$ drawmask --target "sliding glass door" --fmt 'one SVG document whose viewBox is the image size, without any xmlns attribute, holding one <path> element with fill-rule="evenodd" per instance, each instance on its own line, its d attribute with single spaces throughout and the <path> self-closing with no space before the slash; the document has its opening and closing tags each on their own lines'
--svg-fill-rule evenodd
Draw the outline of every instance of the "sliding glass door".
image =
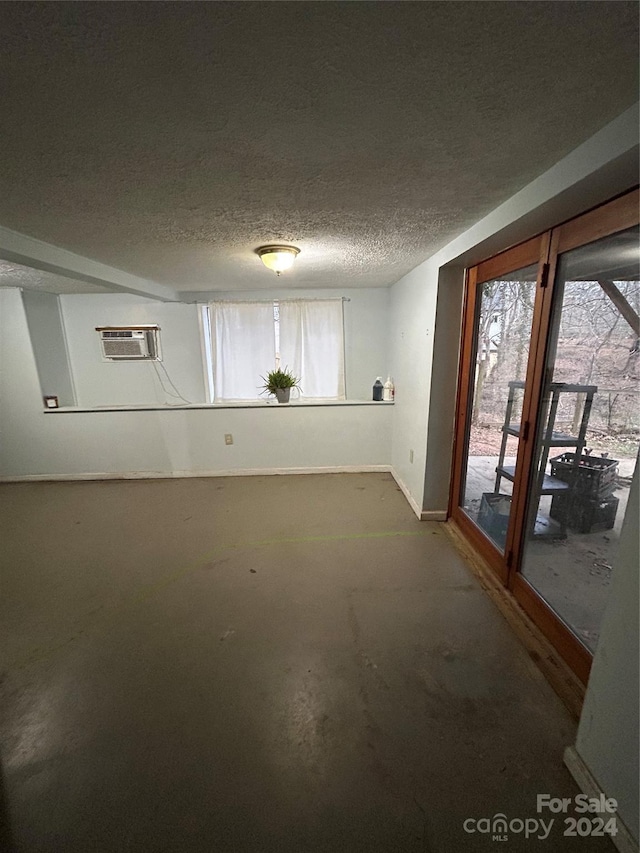
<svg viewBox="0 0 640 853">
<path fill-rule="evenodd" d="M 573 657 L 587 661 L 595 650 L 612 577 L 621 527 L 625 516 L 630 483 L 637 462 L 640 431 L 640 278 L 638 225 L 558 254 L 541 405 L 538 414 L 535 475 L 529 483 L 528 508 L 520 570 L 522 577 L 578 645 Z"/>
<path fill-rule="evenodd" d="M 460 393 L 468 403 L 460 411 L 458 429 L 457 486 L 452 515 L 502 576 L 506 578 L 508 534 L 514 511 L 514 487 L 519 469 L 518 454 L 520 443 L 526 438 L 523 411 L 538 289 L 545 270 L 539 259 L 544 248 L 542 239 L 536 239 L 474 268 L 469 274 L 465 337 L 465 367 L 461 374 Z"/>
<path fill-rule="evenodd" d="M 451 516 L 582 679 L 587 678 L 614 569 L 616 550 L 640 440 L 640 259 L 637 190 L 552 231 L 469 270 L 460 373 Z"/>
</svg>

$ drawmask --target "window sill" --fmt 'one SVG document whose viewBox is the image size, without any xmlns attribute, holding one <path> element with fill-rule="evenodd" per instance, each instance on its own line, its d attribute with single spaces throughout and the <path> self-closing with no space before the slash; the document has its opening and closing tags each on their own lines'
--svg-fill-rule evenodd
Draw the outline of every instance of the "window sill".
<svg viewBox="0 0 640 853">
<path fill-rule="evenodd" d="M 264 401 L 215 404 L 165 405 L 157 404 L 151 404 L 116 406 L 78 407 L 60 407 L 56 409 L 43 409 L 45 414 L 91 413 L 114 412 L 163 411 L 179 411 L 232 409 L 277 408 L 285 409 L 315 407 L 356 406 L 391 406 L 394 402 L 357 400 L 303 402 L 295 401 L 285 404 L 278 404 L 275 400 L 271 402 Z"/>
</svg>

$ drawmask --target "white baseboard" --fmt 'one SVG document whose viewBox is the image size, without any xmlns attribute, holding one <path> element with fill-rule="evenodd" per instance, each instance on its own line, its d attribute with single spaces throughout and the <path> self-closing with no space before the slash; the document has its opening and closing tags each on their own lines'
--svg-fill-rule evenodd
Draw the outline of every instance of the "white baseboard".
<svg viewBox="0 0 640 853">
<path fill-rule="evenodd" d="M 446 510 L 436 511 L 437 510 L 425 511 L 423 510 L 420 516 L 421 520 L 427 521 L 444 522 L 448 519 L 448 514 Z"/>
<path fill-rule="evenodd" d="M 607 793 L 602 790 L 574 746 L 565 748 L 564 757 L 564 763 L 582 792 L 589 797 L 600 797 L 601 794 L 607 797 Z M 622 853 L 639 853 L 638 841 L 633 836 L 618 814 L 616 814 L 617 835 L 610 837 L 617 849 Z"/>
<path fill-rule="evenodd" d="M 422 511 L 407 487 L 390 465 L 362 465 L 358 466 L 338 466 L 318 467 L 241 469 L 155 471 L 98 472 L 55 474 L 33 474 L 0 476 L 0 483 L 85 481 L 192 478 L 318 474 L 341 473 L 391 473 L 394 479 L 417 517 L 421 520 L 442 522 L 447 520 L 447 511 Z"/>
<path fill-rule="evenodd" d="M 421 519 L 421 510 L 417 503 L 406 486 L 392 466 L 390 471 L 396 483 L 402 492 L 418 519 Z"/>
<path fill-rule="evenodd" d="M 109 480 L 195 478 L 243 476 L 344 473 L 391 473 L 391 465 L 365 465 L 363 466 L 345 466 L 286 468 L 230 469 L 191 471 L 156 471 L 124 472 L 91 472 L 67 474 L 47 474 L 9 475 L 0 477 L 0 483 L 41 482 L 76 481 Z"/>
<path fill-rule="evenodd" d="M 422 511 L 406 485 L 401 479 L 393 467 L 391 467 L 390 471 L 396 483 L 400 489 L 419 520 L 426 521 L 433 521 L 442 522 L 447 520 L 447 514 L 446 510 L 440 511 Z"/>
</svg>

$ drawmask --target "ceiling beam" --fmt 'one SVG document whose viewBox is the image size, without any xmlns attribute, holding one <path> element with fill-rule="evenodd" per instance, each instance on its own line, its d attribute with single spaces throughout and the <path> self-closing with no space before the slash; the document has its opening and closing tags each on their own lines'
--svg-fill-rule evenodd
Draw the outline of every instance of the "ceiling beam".
<svg viewBox="0 0 640 853">
<path fill-rule="evenodd" d="M 613 281 L 605 280 L 600 280 L 598 282 L 603 290 L 611 300 L 622 316 L 630 326 L 637 338 L 640 337 L 640 317 L 614 283 Z"/>
<path fill-rule="evenodd" d="M 0 258 L 11 262 L 61 275 L 74 280 L 83 281 L 109 288 L 116 292 L 130 293 L 162 301 L 178 301 L 177 292 L 166 286 L 128 273 L 31 237 L 0 226 Z"/>
</svg>

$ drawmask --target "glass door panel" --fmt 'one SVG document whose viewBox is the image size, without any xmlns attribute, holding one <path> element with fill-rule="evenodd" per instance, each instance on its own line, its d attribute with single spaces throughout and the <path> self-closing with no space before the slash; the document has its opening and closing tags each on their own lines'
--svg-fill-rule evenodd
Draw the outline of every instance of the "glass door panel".
<svg viewBox="0 0 640 853">
<path fill-rule="evenodd" d="M 632 476 L 637 461 L 640 430 L 640 288 L 638 227 L 634 227 L 558 255 L 551 323 L 545 367 L 542 403 L 539 409 L 521 572 L 525 579 L 586 648 L 593 652 L 596 646 Z"/>
<path fill-rule="evenodd" d="M 477 302 L 472 356 L 470 362 L 473 372 L 469 382 L 470 405 L 463 456 L 460 496 L 459 504 L 463 512 L 501 552 L 505 551 L 506 537 L 512 506 L 513 483 L 516 477 L 516 459 L 521 428 L 521 419 L 534 309 L 538 265 L 534 264 L 476 285 Z"/>
</svg>

